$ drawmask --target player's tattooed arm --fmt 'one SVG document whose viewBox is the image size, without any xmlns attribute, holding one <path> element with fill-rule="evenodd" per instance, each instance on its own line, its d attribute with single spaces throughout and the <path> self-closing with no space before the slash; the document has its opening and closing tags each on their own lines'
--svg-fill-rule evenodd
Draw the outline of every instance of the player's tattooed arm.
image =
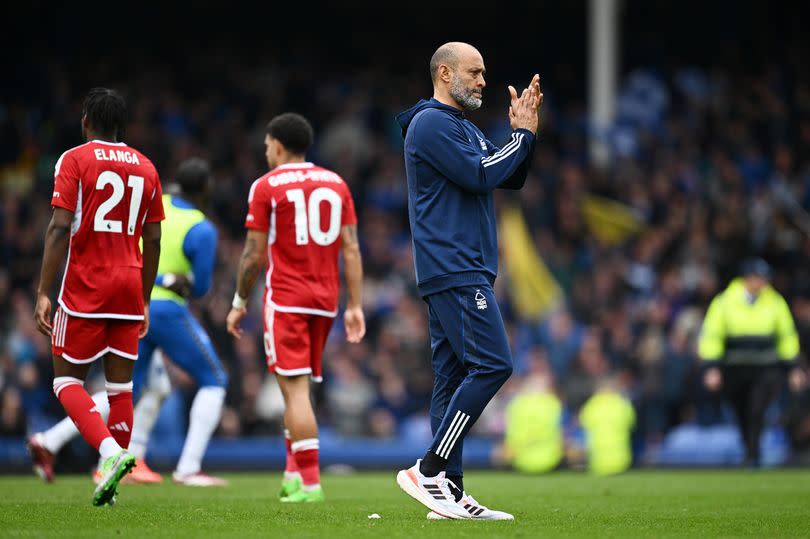
<svg viewBox="0 0 810 539">
<path fill-rule="evenodd" d="M 362 260 L 357 233 L 357 226 L 353 224 L 343 226 L 341 232 L 343 263 L 343 268 L 347 292 L 347 304 L 344 316 L 344 322 L 349 342 L 359 342 L 365 334 L 365 323 L 362 308 L 362 289 L 363 279 Z"/>
<path fill-rule="evenodd" d="M 237 292 L 240 297 L 244 298 L 248 297 L 265 265 L 267 240 L 267 233 L 254 230 L 248 230 L 245 245 L 240 259 L 237 278 Z"/>
<path fill-rule="evenodd" d="M 347 306 L 351 308 L 362 308 L 362 283 L 363 277 L 362 262 L 357 232 L 357 225 L 353 224 L 343 226 L 341 230 L 341 243 L 344 262 L 344 272 L 347 288 Z"/>
<path fill-rule="evenodd" d="M 46 335 L 50 335 L 51 329 L 50 315 L 51 303 L 48 296 L 56 277 L 58 271 L 65 259 L 68 248 L 71 223 L 73 219 L 73 212 L 56 206 L 53 212 L 52 218 L 48 226 L 45 236 L 41 272 L 39 284 L 37 291 L 37 302 L 34 315 L 39 331 Z"/>
<path fill-rule="evenodd" d="M 358 237 L 357 232 L 357 225 L 346 225 L 342 227 L 341 231 L 341 235 L 342 245 L 345 249 L 346 246 L 353 246 L 355 247 L 359 245 Z"/>
<path fill-rule="evenodd" d="M 247 314 L 244 301 L 249 295 L 254 286 L 259 275 L 265 265 L 268 233 L 252 229 L 247 232 L 245 245 L 239 263 L 237 278 L 237 291 L 232 308 L 226 318 L 227 331 L 237 339 L 242 337 L 243 331 L 240 327 L 240 322 Z M 241 306 L 237 303 L 238 297 L 243 299 Z"/>
</svg>

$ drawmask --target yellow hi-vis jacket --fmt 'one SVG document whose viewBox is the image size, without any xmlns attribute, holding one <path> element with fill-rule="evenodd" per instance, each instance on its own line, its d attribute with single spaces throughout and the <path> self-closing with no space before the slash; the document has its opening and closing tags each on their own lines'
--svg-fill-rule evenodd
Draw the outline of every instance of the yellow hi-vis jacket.
<svg viewBox="0 0 810 539">
<path fill-rule="evenodd" d="M 725 364 L 738 365 L 770 365 L 795 360 L 799 352 L 799 341 L 792 315 L 784 298 L 770 286 L 764 287 L 753 301 L 749 301 L 742 278 L 737 278 L 722 292 L 713 299 L 706 313 L 698 343 L 698 354 L 703 361 L 721 361 Z"/>
<path fill-rule="evenodd" d="M 631 442 L 631 435 L 636 419 L 634 408 L 629 400 L 618 392 L 611 390 L 599 390 L 585 402 L 579 414 L 579 421 L 585 432 L 587 452 L 588 468 L 591 473 L 598 475 L 607 475 L 621 473 L 631 466 L 633 456 Z"/>
<path fill-rule="evenodd" d="M 541 473 L 551 471 L 559 465 L 563 455 L 563 443 L 562 420 L 563 405 L 557 396 L 549 392 L 529 392 L 517 395 L 509 404 L 506 411 L 505 445 L 511 457 L 511 463 L 516 470 L 527 473 Z"/>
</svg>

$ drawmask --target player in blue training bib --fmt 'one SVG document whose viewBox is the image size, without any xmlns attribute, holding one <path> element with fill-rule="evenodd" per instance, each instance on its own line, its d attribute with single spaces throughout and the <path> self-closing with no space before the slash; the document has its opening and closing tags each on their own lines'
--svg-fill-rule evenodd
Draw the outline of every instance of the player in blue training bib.
<svg viewBox="0 0 810 539">
<path fill-rule="evenodd" d="M 220 420 L 228 378 L 206 332 L 189 310 L 186 297 L 200 298 L 210 289 L 216 254 L 217 234 L 215 227 L 197 207 L 201 206 L 208 192 L 211 174 L 208 164 L 199 158 L 192 158 L 180 164 L 174 183 L 162 200 L 166 214 L 161 239 L 161 253 L 156 282 L 151 295 L 150 310 L 151 322 L 149 331 L 139 344 L 139 356 L 133 376 L 135 394 L 143 393 L 137 402 L 130 450 L 138 461 L 130 478 L 139 482 L 156 482 L 160 477 L 149 469 L 144 460 L 149 435 L 156 420 L 161 403 L 168 393 L 166 384 L 146 384 L 153 354 L 157 348 L 195 380 L 198 389 L 191 407 L 187 437 L 173 477 L 176 483 L 194 486 L 221 486 L 227 484 L 224 480 L 201 473 L 201 462 L 211 436 Z"/>
</svg>

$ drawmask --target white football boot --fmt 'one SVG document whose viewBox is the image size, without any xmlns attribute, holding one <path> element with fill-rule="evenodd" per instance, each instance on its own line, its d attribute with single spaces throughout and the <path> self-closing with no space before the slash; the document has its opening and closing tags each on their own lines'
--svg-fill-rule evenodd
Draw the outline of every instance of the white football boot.
<svg viewBox="0 0 810 539">
<path fill-rule="evenodd" d="M 421 474 L 419 468 L 421 460 L 417 460 L 415 465 L 407 469 L 399 471 L 397 475 L 397 483 L 405 492 L 427 507 L 434 513 L 445 519 L 471 519 L 470 513 L 456 502 L 450 488 L 450 482 L 446 477 L 445 472 L 440 472 L 436 477 L 427 477 Z"/>
<path fill-rule="evenodd" d="M 475 520 L 514 520 L 514 516 L 505 512 L 490 509 L 476 501 L 473 497 L 465 492 L 457 504 L 462 509 L 467 512 L 469 516 L 467 518 Z M 447 518 L 439 513 L 432 511 L 427 514 L 428 520 L 443 520 Z"/>
<path fill-rule="evenodd" d="M 191 474 L 180 474 L 179 472 L 175 471 L 172 476 L 175 484 L 196 487 L 221 487 L 228 486 L 228 481 L 222 478 L 211 476 L 202 472 L 199 472 Z"/>
</svg>

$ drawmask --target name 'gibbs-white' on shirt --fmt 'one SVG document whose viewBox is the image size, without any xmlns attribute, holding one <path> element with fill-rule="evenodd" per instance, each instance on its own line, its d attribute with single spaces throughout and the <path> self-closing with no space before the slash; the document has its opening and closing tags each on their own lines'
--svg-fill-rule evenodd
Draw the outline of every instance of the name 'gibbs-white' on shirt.
<svg viewBox="0 0 810 539">
<path fill-rule="evenodd" d="M 339 287 L 339 256 L 341 244 L 341 227 L 357 223 L 353 200 L 348 186 L 338 174 L 307 162 L 281 165 L 255 181 L 250 191 L 245 228 L 268 232 L 268 256 L 269 264 L 266 279 L 266 302 L 276 310 L 332 317 L 337 315 Z"/>
<path fill-rule="evenodd" d="M 95 140 L 69 150 L 62 155 L 55 166 L 55 184 L 51 205 L 73 212 L 68 258 L 59 296 L 59 304 L 69 315 L 90 318 L 142 319 L 144 310 L 140 240 L 144 223 L 162 221 L 164 217 L 159 176 L 151 161 L 141 153 L 123 143 L 113 143 Z"/>
</svg>

